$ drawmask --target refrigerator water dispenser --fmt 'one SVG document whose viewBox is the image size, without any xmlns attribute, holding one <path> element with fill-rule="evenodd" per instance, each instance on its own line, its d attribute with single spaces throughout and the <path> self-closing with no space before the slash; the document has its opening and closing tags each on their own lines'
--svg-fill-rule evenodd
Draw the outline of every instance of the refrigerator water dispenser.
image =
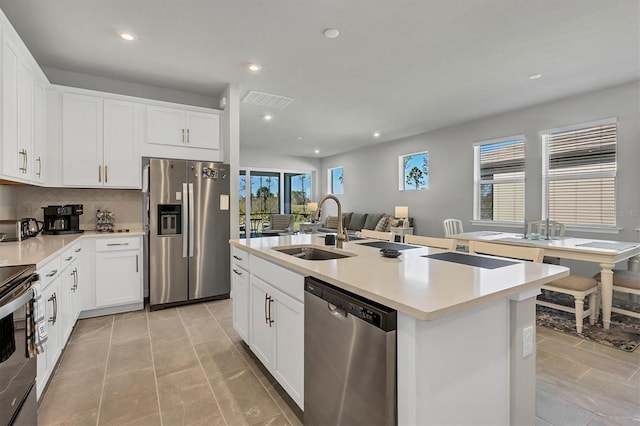
<svg viewBox="0 0 640 426">
<path fill-rule="evenodd" d="M 176 235 L 182 233 L 181 226 L 182 221 L 181 218 L 181 205 L 175 205 L 161 204 L 157 206 L 157 210 L 158 235 Z"/>
</svg>

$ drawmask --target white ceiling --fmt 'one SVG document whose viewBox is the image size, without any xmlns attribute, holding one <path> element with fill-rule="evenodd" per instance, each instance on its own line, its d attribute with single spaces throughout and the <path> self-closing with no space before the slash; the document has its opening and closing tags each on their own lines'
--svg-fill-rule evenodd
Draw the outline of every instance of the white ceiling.
<svg viewBox="0 0 640 426">
<path fill-rule="evenodd" d="M 199 0 L 0 0 L 0 6 L 41 66 L 219 97 L 228 83 L 239 83 L 241 97 L 251 89 L 294 98 L 283 111 L 241 104 L 240 146 L 311 157 L 316 147 L 321 157 L 404 137 L 509 110 L 640 79 L 640 1 L 634 0 Z M 129 44 L 116 37 L 120 30 L 130 30 L 140 37 Z M 260 74 L 250 74 L 243 66 L 250 61 L 264 65 Z M 340 29 L 340 37 L 329 40 L 322 35 L 326 28 Z M 532 82 L 527 76 L 542 72 L 543 77 Z M 274 117 L 270 123 L 260 118 L 269 111 Z M 377 140 L 371 136 L 374 130 L 382 134 Z"/>
</svg>

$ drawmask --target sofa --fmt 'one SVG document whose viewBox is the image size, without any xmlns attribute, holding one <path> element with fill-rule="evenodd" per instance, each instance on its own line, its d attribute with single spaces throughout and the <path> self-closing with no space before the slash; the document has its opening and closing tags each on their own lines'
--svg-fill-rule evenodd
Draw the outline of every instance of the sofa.
<svg viewBox="0 0 640 426">
<path fill-rule="evenodd" d="M 342 214 L 343 218 L 343 226 L 347 229 L 347 233 L 351 234 L 364 229 L 387 232 L 392 227 L 396 227 L 401 226 L 402 219 L 398 219 L 389 214 L 381 213 L 365 213 L 350 212 Z M 320 226 L 318 231 L 323 232 L 335 233 L 338 229 L 338 216 L 327 216 L 324 221 Z M 409 226 L 413 226 L 413 218 L 409 218 Z"/>
</svg>

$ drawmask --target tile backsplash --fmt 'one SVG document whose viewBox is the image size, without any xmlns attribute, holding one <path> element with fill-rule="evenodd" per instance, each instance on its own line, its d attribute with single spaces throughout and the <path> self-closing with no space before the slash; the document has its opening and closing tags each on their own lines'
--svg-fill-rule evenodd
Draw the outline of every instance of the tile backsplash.
<svg viewBox="0 0 640 426">
<path fill-rule="evenodd" d="M 15 218 L 32 217 L 43 221 L 43 214 L 42 207 L 50 205 L 77 204 L 84 204 L 84 214 L 80 216 L 80 229 L 91 230 L 95 229 L 96 221 L 96 211 L 105 209 L 114 212 L 115 218 L 115 228 L 142 229 L 142 194 L 140 190 L 99 189 L 48 188 L 25 185 L 19 185 L 8 188 L 14 192 L 13 197 L 15 201 Z"/>
</svg>

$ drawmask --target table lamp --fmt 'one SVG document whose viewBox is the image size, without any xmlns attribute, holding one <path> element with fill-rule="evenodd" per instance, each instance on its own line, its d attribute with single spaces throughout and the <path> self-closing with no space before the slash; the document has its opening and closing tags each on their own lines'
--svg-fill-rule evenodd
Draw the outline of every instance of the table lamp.
<svg viewBox="0 0 640 426">
<path fill-rule="evenodd" d="M 395 206 L 395 217 L 403 219 L 402 220 L 402 226 L 403 228 L 407 228 L 409 227 L 409 223 L 408 219 L 409 215 L 408 210 L 408 206 Z"/>
<path fill-rule="evenodd" d="M 312 224 L 314 222 L 313 218 L 313 214 L 317 211 L 318 207 L 318 204 L 314 202 L 311 202 L 307 203 L 307 209 L 310 213 L 310 220 Z"/>
</svg>

